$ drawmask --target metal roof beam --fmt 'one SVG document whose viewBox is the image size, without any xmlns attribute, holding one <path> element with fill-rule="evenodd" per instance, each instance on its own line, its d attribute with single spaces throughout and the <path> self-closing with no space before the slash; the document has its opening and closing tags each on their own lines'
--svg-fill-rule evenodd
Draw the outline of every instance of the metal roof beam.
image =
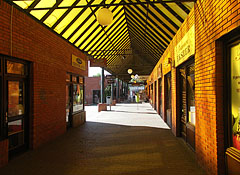
<svg viewBox="0 0 240 175">
<path fill-rule="evenodd" d="M 155 38 L 159 38 L 155 36 L 156 37 L 154 38 L 146 34 L 143 28 L 140 25 L 136 26 L 138 25 L 134 24 L 134 20 L 130 18 L 129 19 L 129 15 L 126 15 L 128 19 L 129 23 L 129 28 L 130 26 L 130 25 L 135 27 L 132 27 L 136 29 L 134 30 L 136 30 L 140 33 L 142 33 L 142 37 L 148 40 L 145 40 L 145 42 L 147 41 L 149 44 L 153 46 L 153 48 L 161 50 L 162 52 L 164 51 L 166 47 L 165 48 L 161 46 L 161 45 Z"/>
<path fill-rule="evenodd" d="M 168 43 L 170 42 L 164 38 L 156 29 L 152 27 L 152 30 L 156 32 L 159 36 L 156 36 L 156 34 L 152 32 L 151 33 L 155 38 L 152 37 L 149 32 L 146 32 L 148 29 L 150 32 L 150 28 L 149 30 L 147 25 L 146 30 L 142 27 L 139 25 L 138 25 L 140 29 L 141 28 L 144 32 L 142 32 L 146 34 L 144 35 L 151 37 L 151 39 L 155 41 L 162 49 L 162 50 L 166 50 L 165 49 L 167 46 L 167 44 L 166 44 L 160 40 L 159 39 L 160 38 L 167 42 Z M 134 12 L 134 15 L 127 7 L 126 9 L 127 13 L 126 14 L 130 13 L 129 14 L 131 15 L 126 15 L 130 17 L 130 20 L 134 21 L 138 21 L 138 24 L 141 24 L 143 27 L 144 25 L 145 24 L 141 21 L 145 21 L 144 20 L 143 18 L 139 16 L 141 19 L 141 20 L 138 18 L 133 18 L 136 20 L 131 19 L 136 15 L 137 15 L 137 12 Z M 163 33 L 163 31 L 166 33 L 164 30 L 159 27 L 159 31 L 160 29 Z M 131 9 L 131 6 L 130 8 L 133 12 L 135 10 Z M 169 37 L 171 38 L 170 35 Z M 158 39 L 158 42 L 157 40 Z"/>
<path fill-rule="evenodd" d="M 159 53 L 159 51 L 155 49 L 154 49 L 149 45 L 146 44 L 146 40 L 145 43 L 142 39 L 142 38 L 143 37 L 139 38 L 139 35 L 134 32 L 136 31 L 133 31 L 133 30 L 131 27 L 129 28 L 131 35 L 134 35 L 134 39 L 136 39 L 139 46 L 140 45 L 141 45 L 143 49 L 144 50 L 148 51 L 154 59 L 156 61 L 158 61 L 160 57 L 163 53 Z M 158 52 L 153 52 L 153 51 L 157 51 Z"/>
<path fill-rule="evenodd" d="M 121 5 L 126 6 L 133 5 L 150 4 L 158 4 L 156 3 L 165 4 L 169 3 L 186 2 L 196 2 L 196 0 L 165 0 L 167 1 L 157 0 L 159 1 L 155 1 L 139 2 L 123 2 L 112 4 L 91 4 L 83 5 L 67 6 L 58 7 L 55 9 L 67 9 L 71 7 L 72 8 L 82 8 L 95 7 L 112 6 L 119 6 Z M 52 8 L 52 7 L 35 8 L 34 7 L 32 8 L 29 7 L 28 10 L 48 10 Z"/>
<path fill-rule="evenodd" d="M 40 22 L 44 22 L 51 14 L 62 2 L 64 0 L 60 0 L 56 1 L 56 2 L 52 8 L 40 19 Z"/>
</svg>

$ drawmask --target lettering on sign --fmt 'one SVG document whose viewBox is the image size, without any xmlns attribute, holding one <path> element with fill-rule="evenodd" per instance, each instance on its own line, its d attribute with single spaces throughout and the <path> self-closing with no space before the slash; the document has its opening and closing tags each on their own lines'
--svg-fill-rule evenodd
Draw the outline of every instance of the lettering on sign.
<svg viewBox="0 0 240 175">
<path fill-rule="evenodd" d="M 182 39 L 177 45 L 175 48 L 175 66 L 177 66 L 184 62 L 185 61 L 190 58 L 190 56 L 194 55 L 195 53 L 195 25 L 193 25 L 190 29 L 185 35 Z"/>
<path fill-rule="evenodd" d="M 115 79 L 117 77 L 114 75 L 106 75 L 106 79 Z"/>
<path fill-rule="evenodd" d="M 83 59 L 74 55 L 72 55 L 72 66 L 83 70 L 86 70 L 86 61 Z"/>
</svg>

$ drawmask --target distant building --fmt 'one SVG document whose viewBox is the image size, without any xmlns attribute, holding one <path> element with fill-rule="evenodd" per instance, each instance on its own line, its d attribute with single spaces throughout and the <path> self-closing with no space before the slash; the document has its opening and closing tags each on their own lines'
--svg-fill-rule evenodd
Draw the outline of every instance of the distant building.
<svg viewBox="0 0 240 175">
<path fill-rule="evenodd" d="M 85 77 L 85 102 L 87 105 L 96 104 L 100 103 L 101 101 L 101 77 Z M 106 78 L 105 80 L 104 87 L 108 86 L 107 85 Z"/>
</svg>

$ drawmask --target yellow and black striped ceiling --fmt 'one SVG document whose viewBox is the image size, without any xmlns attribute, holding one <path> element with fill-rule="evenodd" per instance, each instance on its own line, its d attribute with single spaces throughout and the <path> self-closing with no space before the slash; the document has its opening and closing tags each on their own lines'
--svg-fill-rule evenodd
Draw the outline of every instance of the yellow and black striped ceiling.
<svg viewBox="0 0 240 175">
<path fill-rule="evenodd" d="M 15 5 L 22 10 L 35 18 L 50 29 L 58 34 L 91 57 L 95 59 L 107 59 L 107 70 L 117 75 L 123 79 L 131 79 L 127 74 L 127 69 L 132 68 L 134 74 L 145 75 L 149 75 L 156 64 L 193 6 L 195 0 L 6 0 L 7 2 Z M 113 22 L 107 26 L 100 25 L 97 21 L 96 14 L 103 6 L 108 7 L 113 13 Z"/>
</svg>

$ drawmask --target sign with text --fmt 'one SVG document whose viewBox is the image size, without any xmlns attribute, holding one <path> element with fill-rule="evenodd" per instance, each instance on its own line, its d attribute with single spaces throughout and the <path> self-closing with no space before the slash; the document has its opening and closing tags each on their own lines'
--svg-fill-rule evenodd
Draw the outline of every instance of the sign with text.
<svg viewBox="0 0 240 175">
<path fill-rule="evenodd" d="M 167 56 L 163 59 L 162 72 L 164 75 L 171 71 L 171 65 L 172 59 L 171 58 L 170 51 Z"/>
<path fill-rule="evenodd" d="M 86 70 L 86 61 L 83 59 L 74 55 L 72 55 L 72 66 L 83 70 Z"/>
<path fill-rule="evenodd" d="M 106 75 L 106 79 L 115 79 L 117 77 L 114 75 Z"/>
<path fill-rule="evenodd" d="M 114 82 L 114 80 L 107 80 L 108 85 L 109 84 L 113 84 Z"/>
<path fill-rule="evenodd" d="M 90 59 L 90 67 L 106 67 L 107 65 L 107 60 L 105 59 Z"/>
<path fill-rule="evenodd" d="M 193 25 L 185 35 L 182 39 L 177 45 L 175 48 L 175 65 L 176 67 L 185 61 L 190 58 L 190 56 L 194 55 L 195 53 L 195 25 Z"/>
<path fill-rule="evenodd" d="M 162 77 L 162 64 L 159 64 L 158 68 L 157 66 L 157 77 L 160 78 Z"/>
<path fill-rule="evenodd" d="M 231 114 L 232 120 L 232 135 L 233 147 L 238 148 L 236 149 L 240 150 L 240 42 L 239 44 L 232 47 L 231 48 L 231 104 L 232 116 Z"/>
</svg>

